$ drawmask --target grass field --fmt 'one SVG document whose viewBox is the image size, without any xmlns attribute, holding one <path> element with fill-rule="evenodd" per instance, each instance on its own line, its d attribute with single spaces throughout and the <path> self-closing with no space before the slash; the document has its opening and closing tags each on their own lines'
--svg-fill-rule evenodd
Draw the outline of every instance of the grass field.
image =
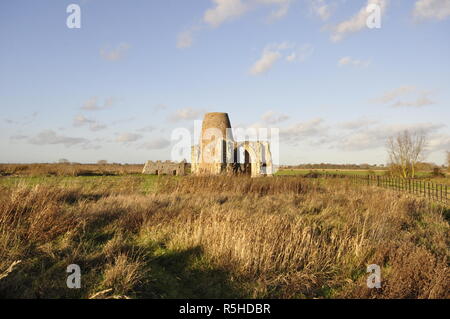
<svg viewBox="0 0 450 319">
<path fill-rule="evenodd" d="M 355 176 L 353 175 L 361 176 L 365 176 L 369 175 L 374 176 L 387 176 L 387 170 L 350 170 L 322 169 L 318 170 L 300 169 L 281 169 L 275 174 L 278 176 L 307 176 L 311 174 L 326 175 L 334 175 Z M 417 174 L 417 179 L 425 181 L 431 181 L 435 183 L 440 184 L 450 185 L 450 176 L 447 172 L 444 177 L 433 177 L 432 172 L 428 171 L 418 171 Z"/>
<path fill-rule="evenodd" d="M 419 198 L 374 187 L 356 187 L 345 180 L 306 179 L 301 177 L 281 177 L 253 179 L 243 177 L 229 178 L 160 177 L 136 175 L 120 176 L 8 176 L 0 178 L 0 298 L 234 298 L 240 297 L 257 298 L 449 298 L 449 209 Z M 82 289 L 67 289 L 66 266 L 77 263 L 82 269 Z M 369 289 L 366 285 L 368 264 L 379 264 L 382 271 L 382 289 Z"/>
</svg>

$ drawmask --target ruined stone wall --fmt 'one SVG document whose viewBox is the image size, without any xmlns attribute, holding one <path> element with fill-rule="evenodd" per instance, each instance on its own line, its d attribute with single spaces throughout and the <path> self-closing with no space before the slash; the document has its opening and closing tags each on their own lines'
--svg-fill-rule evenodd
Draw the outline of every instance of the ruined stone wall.
<svg viewBox="0 0 450 319">
<path fill-rule="evenodd" d="M 228 141 L 224 144 L 219 141 L 216 143 L 210 143 L 210 145 L 215 145 L 215 150 L 220 153 L 224 152 L 224 157 L 215 158 L 209 162 L 205 162 L 202 156 L 202 149 L 197 145 L 192 148 L 192 173 L 197 175 L 240 174 L 248 174 L 253 177 L 268 176 L 273 176 L 272 158 L 270 150 L 270 146 L 268 142 L 261 141 L 252 141 L 240 142 Z M 237 155 L 240 149 L 244 150 L 245 158 L 239 159 Z"/>
<path fill-rule="evenodd" d="M 272 159 L 269 142 L 260 141 L 246 141 L 240 142 L 234 141 L 231 132 L 231 124 L 227 113 L 209 113 L 205 114 L 199 144 L 192 147 L 191 152 L 192 173 L 198 175 L 241 174 L 249 174 L 253 177 L 266 176 L 273 176 Z M 237 154 L 240 149 L 244 149 L 245 159 L 239 160 Z"/>
<path fill-rule="evenodd" d="M 143 170 L 143 174 L 158 175 L 172 175 L 181 176 L 187 174 L 190 167 L 185 161 L 178 163 L 173 162 L 169 161 L 147 161 L 145 165 Z"/>
</svg>

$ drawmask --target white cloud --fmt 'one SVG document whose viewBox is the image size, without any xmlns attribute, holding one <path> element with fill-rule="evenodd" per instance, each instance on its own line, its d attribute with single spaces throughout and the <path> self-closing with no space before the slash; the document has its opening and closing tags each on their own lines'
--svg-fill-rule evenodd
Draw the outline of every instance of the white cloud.
<svg viewBox="0 0 450 319">
<path fill-rule="evenodd" d="M 6 118 L 4 119 L 5 123 L 13 125 L 16 125 L 27 126 L 31 124 L 35 121 L 39 114 L 38 112 L 33 112 L 33 113 L 29 115 L 21 116 L 21 118 L 17 120 L 10 119 Z"/>
<path fill-rule="evenodd" d="M 99 131 L 104 129 L 108 126 L 101 124 L 95 120 L 87 118 L 86 117 L 82 115 L 79 115 L 74 118 L 74 126 L 80 127 L 81 126 L 85 126 L 85 125 L 89 126 L 90 130 L 93 131 Z"/>
<path fill-rule="evenodd" d="M 280 128 L 280 136 L 283 141 L 290 143 L 296 144 L 308 138 L 323 138 L 326 134 L 328 130 L 328 127 L 324 126 L 324 120 L 320 118 L 316 118 L 307 122 L 300 122 L 285 128 Z"/>
<path fill-rule="evenodd" d="M 422 107 L 434 104 L 436 103 L 430 99 L 429 96 L 430 92 L 423 91 L 425 92 L 420 92 L 420 94 L 415 100 L 411 101 L 399 101 L 394 104 L 393 103 L 393 107 Z"/>
<path fill-rule="evenodd" d="M 253 65 L 250 70 L 250 74 L 257 76 L 269 71 L 278 60 L 283 57 L 284 54 L 287 54 L 285 58 L 287 62 L 292 62 L 296 61 L 303 62 L 310 56 L 313 54 L 314 50 L 313 46 L 309 44 L 305 44 L 301 46 L 299 46 L 293 43 L 284 42 L 280 43 L 275 43 L 267 45 L 264 49 L 261 56 Z M 290 53 L 284 53 L 288 51 Z"/>
<path fill-rule="evenodd" d="M 116 138 L 116 142 L 123 143 L 129 143 L 134 142 L 142 138 L 142 136 L 138 134 L 130 133 L 122 133 Z"/>
<path fill-rule="evenodd" d="M 349 56 L 341 58 L 338 62 L 338 66 L 342 67 L 343 66 L 348 66 L 348 65 L 356 67 L 367 67 L 370 65 L 371 61 L 370 60 L 362 61 L 364 60 L 354 59 Z"/>
<path fill-rule="evenodd" d="M 140 148 L 149 149 L 149 150 L 158 149 L 163 149 L 168 147 L 171 143 L 170 141 L 165 138 L 161 137 L 157 137 L 159 138 L 155 138 L 141 145 Z"/>
<path fill-rule="evenodd" d="M 193 26 L 179 33 L 177 37 L 177 42 L 176 47 L 180 49 L 183 49 L 188 48 L 192 46 L 194 41 L 194 34 L 202 29 L 202 27 L 200 26 Z"/>
<path fill-rule="evenodd" d="M 378 121 L 365 118 L 360 118 L 358 119 L 344 122 L 339 124 L 338 127 L 339 128 L 347 130 L 357 130 L 362 128 L 366 128 L 370 126 L 378 123 Z"/>
<path fill-rule="evenodd" d="M 55 145 L 60 144 L 69 147 L 79 144 L 81 144 L 87 147 L 90 143 L 88 139 L 83 138 L 63 136 L 64 135 L 59 135 L 52 130 L 45 130 L 40 133 L 36 136 L 29 139 L 28 142 L 32 144 L 39 145 Z"/>
<path fill-rule="evenodd" d="M 277 124 L 285 121 L 289 119 L 289 116 L 288 116 L 284 114 L 280 114 L 273 111 L 269 111 L 265 113 L 264 113 L 261 118 L 265 123 L 270 124 Z"/>
<path fill-rule="evenodd" d="M 95 121 L 87 118 L 82 115 L 81 115 L 74 117 L 74 125 L 77 126 L 82 126 L 86 124 L 95 123 Z"/>
<path fill-rule="evenodd" d="M 296 62 L 294 61 L 303 62 L 308 58 L 314 53 L 314 48 L 312 45 L 308 44 L 304 44 L 304 45 L 294 48 L 292 53 L 286 57 L 286 61 L 291 62 Z"/>
<path fill-rule="evenodd" d="M 256 61 L 250 70 L 251 75 L 257 75 L 262 74 L 268 71 L 281 56 L 280 52 L 264 51 L 261 56 L 259 60 Z"/>
<path fill-rule="evenodd" d="M 450 0 L 418 0 L 415 4 L 413 12 L 413 17 L 419 20 L 430 19 L 442 20 L 450 16 Z"/>
<path fill-rule="evenodd" d="M 248 6 L 240 0 L 213 0 L 215 7 L 207 10 L 204 15 L 204 22 L 214 27 L 217 27 L 228 20 L 230 20 L 240 16 L 248 10 Z"/>
<path fill-rule="evenodd" d="M 421 107 L 431 105 L 436 103 L 430 99 L 431 91 L 425 90 L 420 90 L 414 86 L 402 86 L 393 90 L 384 93 L 381 97 L 371 100 L 375 103 L 388 104 L 392 103 L 392 107 Z M 409 99 L 409 101 L 404 101 L 405 97 Z"/>
<path fill-rule="evenodd" d="M 101 110 L 111 108 L 115 101 L 114 98 L 110 97 L 106 98 L 103 104 L 104 105 L 100 105 L 98 97 L 92 97 L 85 102 L 81 108 L 81 109 L 91 111 Z"/>
<path fill-rule="evenodd" d="M 272 20 L 280 19 L 287 15 L 289 11 L 292 0 L 257 0 L 257 2 L 268 5 L 274 4 L 275 5 L 279 5 L 279 9 L 272 11 L 271 15 L 270 15 L 269 19 Z"/>
<path fill-rule="evenodd" d="M 187 30 L 180 33 L 179 33 L 177 41 L 177 48 L 186 48 L 191 47 L 193 42 L 193 37 L 192 32 L 193 31 Z"/>
<path fill-rule="evenodd" d="M 100 51 L 100 56 L 106 60 L 111 61 L 116 61 L 121 60 L 129 49 L 130 45 L 126 43 L 121 43 L 117 48 L 111 49 L 102 48 Z"/>
<path fill-rule="evenodd" d="M 176 110 L 173 114 L 169 116 L 169 120 L 173 122 L 176 122 L 186 120 L 191 120 L 200 119 L 205 112 L 205 110 L 201 109 L 196 109 L 189 107 L 188 107 Z"/>
<path fill-rule="evenodd" d="M 98 123 L 94 123 L 90 125 L 90 130 L 93 131 L 99 131 L 107 128 L 107 126 L 103 124 Z"/>
<path fill-rule="evenodd" d="M 265 7 L 276 6 L 278 7 L 270 12 L 269 20 L 275 20 L 284 17 L 289 11 L 291 3 L 297 0 L 211 0 L 213 5 L 213 6 L 205 11 L 203 15 L 202 23 L 181 32 L 177 35 L 177 48 L 187 48 L 191 47 L 194 41 L 194 33 L 202 29 L 206 26 L 216 28 L 225 23 L 231 21 L 244 15 L 248 12 L 255 10 L 260 7 Z"/>
<path fill-rule="evenodd" d="M 442 133 L 434 134 L 430 136 L 428 144 L 428 147 L 431 152 L 443 151 L 447 151 L 450 150 L 450 135 L 448 134 Z"/>
<path fill-rule="evenodd" d="M 366 6 L 362 7 L 359 12 L 349 19 L 342 22 L 332 27 L 332 32 L 331 39 L 333 42 L 337 42 L 341 40 L 350 33 L 354 33 L 362 30 L 367 28 L 367 20 L 371 13 L 366 10 L 369 5 L 374 4 L 379 5 L 381 9 L 381 14 L 384 14 L 389 0 L 368 0 Z"/>
<path fill-rule="evenodd" d="M 383 125 L 371 126 L 370 128 L 363 130 L 356 130 L 347 135 L 340 138 L 337 141 L 336 147 L 348 151 L 354 151 L 372 149 L 384 147 L 386 145 L 386 141 L 389 136 L 395 135 L 405 130 L 414 131 L 421 131 L 428 135 L 431 135 L 445 127 L 446 125 L 429 123 L 417 123 L 415 124 L 399 124 Z"/>
<path fill-rule="evenodd" d="M 214 7 L 207 10 L 204 14 L 203 20 L 207 24 L 213 27 L 217 27 L 226 22 L 239 17 L 250 11 L 254 10 L 261 6 L 278 6 L 278 9 L 272 11 L 269 17 L 270 20 L 279 19 L 287 15 L 291 4 L 294 0 L 212 0 L 214 4 Z"/>
<path fill-rule="evenodd" d="M 415 86 L 402 86 L 400 87 L 392 90 L 385 93 L 380 97 L 376 99 L 372 100 L 375 102 L 383 103 L 383 104 L 391 102 L 397 98 L 404 95 L 414 91 L 417 89 Z"/>
<path fill-rule="evenodd" d="M 325 2 L 325 0 L 309 0 L 311 9 L 313 13 L 319 17 L 320 19 L 324 21 L 329 19 L 330 18 L 332 9 L 330 4 Z"/>
</svg>

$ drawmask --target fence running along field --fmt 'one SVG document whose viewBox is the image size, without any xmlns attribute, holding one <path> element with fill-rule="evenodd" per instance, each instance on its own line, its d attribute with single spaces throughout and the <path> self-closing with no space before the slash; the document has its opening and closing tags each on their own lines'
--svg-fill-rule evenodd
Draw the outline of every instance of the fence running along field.
<svg viewBox="0 0 450 319">
<path fill-rule="evenodd" d="M 449 194 L 447 185 L 439 184 L 433 182 L 410 179 L 405 179 L 401 178 L 380 176 L 368 175 L 360 176 L 356 175 L 349 177 L 356 183 L 371 186 L 375 186 L 382 187 L 398 191 L 403 191 L 426 197 L 432 200 L 446 204 L 450 204 Z"/>
</svg>

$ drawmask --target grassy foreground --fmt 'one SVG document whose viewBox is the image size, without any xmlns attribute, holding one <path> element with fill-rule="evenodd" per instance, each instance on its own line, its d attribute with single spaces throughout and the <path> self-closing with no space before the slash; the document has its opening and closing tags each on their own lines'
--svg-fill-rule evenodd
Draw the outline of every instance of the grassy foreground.
<svg viewBox="0 0 450 319">
<path fill-rule="evenodd" d="M 450 289 L 449 252 L 449 209 L 433 205 L 424 200 L 378 188 L 357 188 L 344 180 L 317 180 L 298 177 L 280 177 L 256 179 L 241 177 L 232 178 L 156 177 L 135 175 L 130 176 L 82 177 L 4 177 L 0 180 L 0 298 L 108 298 L 115 297 L 146 298 L 373 298 L 448 298 Z M 82 289 L 67 289 L 66 266 L 78 263 L 82 272 Z M 368 289 L 366 268 L 370 263 L 381 266 L 382 289 Z"/>
</svg>

